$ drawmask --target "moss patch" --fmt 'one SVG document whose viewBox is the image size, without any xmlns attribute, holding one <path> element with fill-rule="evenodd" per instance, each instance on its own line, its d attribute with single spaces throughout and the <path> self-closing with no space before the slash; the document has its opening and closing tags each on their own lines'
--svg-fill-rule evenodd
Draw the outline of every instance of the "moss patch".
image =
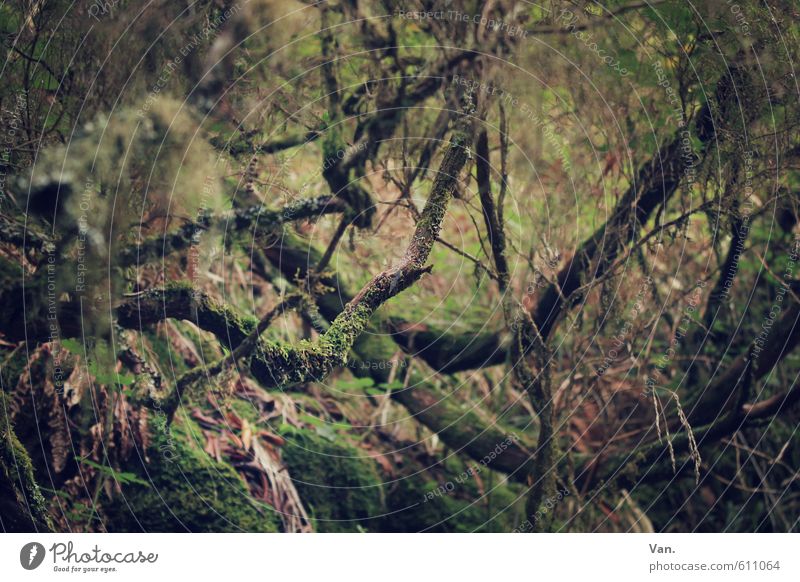
<svg viewBox="0 0 800 582">
<path fill-rule="evenodd" d="M 283 459 L 287 466 L 302 500 L 310 515 L 314 519 L 315 531 L 330 532 L 358 531 L 360 527 L 370 531 L 377 527 L 377 517 L 385 513 L 382 481 L 378 474 L 375 463 L 356 448 L 340 443 L 335 443 L 312 433 L 303 431 L 287 435 L 287 443 L 283 449 Z"/>
<path fill-rule="evenodd" d="M 33 469 L 29 455 L 20 442 L 8 420 L 8 408 L 5 395 L 0 391 L 0 516 L 2 516 L 2 526 L 5 531 L 29 532 L 34 531 L 52 531 L 52 525 L 47 512 L 45 501 L 34 478 Z"/>
<path fill-rule="evenodd" d="M 389 532 L 511 532 L 523 519 L 525 498 L 522 487 L 516 484 L 496 486 L 503 477 L 486 469 L 479 474 L 485 488 L 492 491 L 488 495 L 482 493 L 475 478 L 469 477 L 458 482 L 456 478 L 464 473 L 451 466 L 449 472 L 438 482 L 423 475 L 416 475 L 400 479 L 390 487 L 387 499 L 388 514 L 381 522 L 380 529 Z"/>
<path fill-rule="evenodd" d="M 111 505 L 105 504 L 106 524 L 111 531 L 130 531 L 167 532 L 179 531 L 204 532 L 279 532 L 279 516 L 266 506 L 256 505 L 251 499 L 245 484 L 231 465 L 211 459 L 196 440 L 203 435 L 193 422 L 180 414 L 168 429 L 156 418 L 152 444 L 148 449 L 149 463 L 125 469 L 136 472 L 143 480 L 150 481 L 150 485 L 131 484 L 123 487 L 123 495 L 117 495 Z"/>
</svg>

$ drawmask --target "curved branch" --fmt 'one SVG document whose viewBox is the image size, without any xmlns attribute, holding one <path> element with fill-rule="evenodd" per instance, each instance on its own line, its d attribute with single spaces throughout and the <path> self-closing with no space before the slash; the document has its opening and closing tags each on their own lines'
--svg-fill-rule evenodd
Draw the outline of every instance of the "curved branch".
<svg viewBox="0 0 800 582">
<path fill-rule="evenodd" d="M 265 387 L 275 387 L 322 379 L 337 365 L 345 364 L 351 348 L 358 337 L 365 329 L 372 314 L 386 301 L 408 287 L 432 268 L 426 264 L 433 245 L 440 231 L 447 207 L 465 162 L 470 129 L 467 112 L 460 121 L 460 127 L 454 132 L 435 180 L 429 197 L 403 259 L 399 264 L 376 275 L 356 296 L 333 321 L 316 343 L 304 341 L 291 345 L 259 340 L 257 363 L 267 370 L 254 369 L 254 374 Z M 229 346 L 233 345 L 232 333 L 239 335 L 236 344 L 245 343 L 254 323 L 246 324 L 231 311 L 214 304 L 207 298 L 184 288 L 183 305 L 172 305 L 175 315 L 195 315 L 198 323 L 202 328 L 213 332 Z M 148 306 L 138 299 L 135 311 L 131 312 L 129 306 L 118 309 L 118 316 L 121 326 L 140 325 L 143 319 L 160 317 L 168 313 L 165 294 L 161 304 L 151 301 Z M 147 298 L 153 300 L 153 292 L 148 292 Z"/>
</svg>

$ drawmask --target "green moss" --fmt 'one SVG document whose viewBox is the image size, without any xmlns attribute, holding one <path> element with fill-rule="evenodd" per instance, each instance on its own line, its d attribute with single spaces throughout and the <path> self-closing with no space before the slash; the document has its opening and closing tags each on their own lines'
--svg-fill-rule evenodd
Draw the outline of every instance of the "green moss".
<svg viewBox="0 0 800 582">
<path fill-rule="evenodd" d="M 352 346 L 368 325 L 372 310 L 362 304 L 352 307 L 348 306 L 333 322 L 330 327 L 320 339 L 320 345 L 329 353 L 340 360 L 341 365 L 346 363 L 347 357 Z"/>
<path fill-rule="evenodd" d="M 204 309 L 200 313 L 207 314 L 205 318 L 212 325 L 209 330 L 219 337 L 222 329 L 225 333 L 238 332 L 244 336 L 240 338 L 231 338 L 241 340 L 255 328 L 259 319 L 251 315 L 242 314 L 225 304 L 216 301 L 203 294 L 202 299 Z M 220 331 L 214 328 L 218 327 Z"/>
<path fill-rule="evenodd" d="M 192 292 L 194 289 L 192 282 L 187 280 L 170 280 L 166 282 L 164 287 L 166 292 L 173 291 L 179 292 L 180 291 L 185 291 Z"/>
<path fill-rule="evenodd" d="M 523 518 L 525 497 L 523 487 L 515 484 L 494 486 L 503 479 L 500 475 L 485 469 L 478 474 L 489 494 L 481 494 L 476 477 L 459 478 L 464 472 L 453 469 L 437 482 L 422 475 L 415 475 L 400 479 L 390 487 L 387 499 L 387 515 L 381 522 L 381 530 L 389 532 L 511 532 Z"/>
<path fill-rule="evenodd" d="M 255 408 L 252 402 L 237 398 L 231 400 L 230 405 L 231 409 L 236 413 L 236 415 L 252 424 L 256 424 L 258 422 L 260 415 L 259 411 Z"/>
<path fill-rule="evenodd" d="M 310 432 L 296 432 L 287 438 L 287 443 L 283 449 L 283 459 L 307 510 L 314 520 L 316 531 L 329 532 L 357 531 L 361 528 L 373 531 L 377 526 L 377 518 L 385 512 L 382 482 L 378 474 L 375 463 L 356 448 L 343 444 L 332 442 Z"/>
<path fill-rule="evenodd" d="M 163 335 L 155 332 L 148 331 L 144 333 L 153 352 L 157 357 L 158 362 L 164 363 L 169 366 L 171 370 L 174 370 L 175 375 L 178 376 L 188 370 L 188 366 L 169 343 Z"/>
<path fill-rule="evenodd" d="M 322 141 L 322 148 L 324 160 L 328 162 L 327 166 L 333 167 L 340 151 L 344 151 L 347 145 L 342 136 L 342 125 L 337 123 L 329 126 Z"/>
<path fill-rule="evenodd" d="M 8 408 L 5 395 L 0 391 L 0 513 L 3 517 L 3 528 L 7 531 L 52 531 L 53 527 L 47 512 L 46 503 L 35 480 L 30 456 L 20 442 L 8 420 Z"/>
<path fill-rule="evenodd" d="M 231 465 L 211 459 L 196 440 L 203 438 L 200 429 L 185 416 L 178 416 L 167 430 L 157 414 L 153 422 L 153 440 L 148 450 L 149 462 L 135 466 L 129 466 L 124 469 L 136 473 L 150 485 L 130 484 L 123 486 L 123 495 L 117 495 L 112 503 L 104 503 L 107 527 L 114 531 L 131 531 L 166 532 L 181 531 L 204 532 L 279 532 L 279 515 L 267 506 L 254 504 L 245 484 Z"/>
</svg>

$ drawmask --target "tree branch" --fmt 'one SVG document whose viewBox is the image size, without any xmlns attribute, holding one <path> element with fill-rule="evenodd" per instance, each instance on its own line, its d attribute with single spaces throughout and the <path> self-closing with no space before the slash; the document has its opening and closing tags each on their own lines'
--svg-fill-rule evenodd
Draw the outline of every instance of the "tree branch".
<svg viewBox="0 0 800 582">
<path fill-rule="evenodd" d="M 200 233 L 218 227 L 231 226 L 230 230 L 237 232 L 253 231 L 255 236 L 272 231 L 279 226 L 290 222 L 342 212 L 346 209 L 344 202 L 331 196 L 321 196 L 316 198 L 302 199 L 291 203 L 281 210 L 270 210 L 260 205 L 235 210 L 217 217 L 202 216 L 195 222 L 188 223 L 175 232 L 154 236 L 121 250 L 117 256 L 118 265 L 124 267 L 143 264 L 160 259 L 174 252 L 185 249 L 195 243 Z"/>
</svg>

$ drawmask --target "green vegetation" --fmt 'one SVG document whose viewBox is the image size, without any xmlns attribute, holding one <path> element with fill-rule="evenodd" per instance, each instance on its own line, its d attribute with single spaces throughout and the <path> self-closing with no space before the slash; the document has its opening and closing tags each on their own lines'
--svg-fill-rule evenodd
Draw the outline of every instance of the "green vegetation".
<svg viewBox="0 0 800 582">
<path fill-rule="evenodd" d="M 797 369 L 800 364 L 800 105 L 795 67 L 800 51 L 796 4 L 788 0 L 709 2 L 447 1 L 446 9 L 415 16 L 428 2 L 205 0 L 187 3 L 115 1 L 94 19 L 79 2 L 10 0 L 0 7 L 0 402 L 0 525 L 12 531 L 514 532 L 518 531 L 797 531 L 800 502 Z"/>
<path fill-rule="evenodd" d="M 146 459 L 144 463 L 131 466 L 141 473 L 134 481 L 122 484 L 122 493 L 116 494 L 113 503 L 103 503 L 106 525 L 111 531 L 190 532 L 235 532 L 239 531 L 268 532 L 279 531 L 280 521 L 274 510 L 251 499 L 242 478 L 229 463 L 216 461 L 203 451 L 198 441 L 202 434 L 199 428 L 183 415 L 167 427 L 156 416 L 151 446 L 145 451 Z"/>
</svg>

